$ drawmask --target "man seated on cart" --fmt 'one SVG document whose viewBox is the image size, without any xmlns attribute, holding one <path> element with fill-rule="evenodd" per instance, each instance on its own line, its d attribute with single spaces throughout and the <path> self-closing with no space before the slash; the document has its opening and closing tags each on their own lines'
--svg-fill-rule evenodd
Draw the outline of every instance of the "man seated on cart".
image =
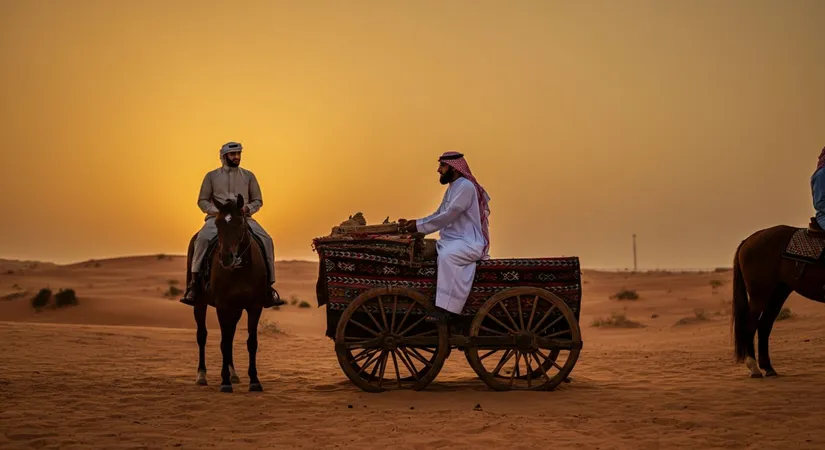
<svg viewBox="0 0 825 450">
<path fill-rule="evenodd" d="M 473 175 L 463 155 L 457 152 L 446 152 L 438 159 L 439 163 L 438 171 L 442 185 L 449 184 L 441 204 L 435 213 L 423 218 L 410 221 L 399 219 L 402 231 L 429 234 L 439 231 L 441 236 L 437 243 L 437 273 L 436 310 L 427 317 L 428 321 L 447 320 L 451 314 L 460 314 L 470 293 L 475 275 L 477 261 L 489 258 L 489 241 L 488 220 L 490 213 L 489 205 L 490 197 Z"/>
</svg>

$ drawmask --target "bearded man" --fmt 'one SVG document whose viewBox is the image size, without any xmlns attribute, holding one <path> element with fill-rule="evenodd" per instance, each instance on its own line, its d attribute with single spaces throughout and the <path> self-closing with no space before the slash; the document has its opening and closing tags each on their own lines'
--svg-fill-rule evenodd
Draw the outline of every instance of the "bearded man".
<svg viewBox="0 0 825 450">
<path fill-rule="evenodd" d="M 261 209 L 263 204 L 261 188 L 253 172 L 240 167 L 242 144 L 235 142 L 228 142 L 221 147 L 219 155 L 223 166 L 207 173 L 203 179 L 197 203 L 202 212 L 206 214 L 204 223 L 195 240 L 191 266 L 192 278 L 185 295 L 180 302 L 194 307 L 197 298 L 201 304 L 205 303 L 205 297 L 199 295 L 200 281 L 198 277 L 202 263 L 210 241 L 217 236 L 218 231 L 215 222 L 218 210 L 212 202 L 212 197 L 223 203 L 230 199 L 236 199 L 239 194 L 244 198 L 244 205 L 242 209 L 251 232 L 260 238 L 264 244 L 266 262 L 269 267 L 269 284 L 275 283 L 274 256 L 274 248 L 272 239 L 259 223 L 250 217 Z M 263 307 L 269 307 L 284 305 L 275 289 L 271 286 L 271 297 L 264 298 Z"/>
<path fill-rule="evenodd" d="M 446 152 L 438 158 L 439 164 L 438 170 L 441 185 L 449 185 L 436 212 L 426 217 L 410 221 L 399 219 L 402 231 L 429 234 L 440 231 L 440 238 L 437 242 L 437 276 L 436 311 L 427 316 L 428 321 L 447 320 L 451 314 L 460 314 L 469 295 L 475 275 L 477 261 L 489 258 L 489 233 L 488 228 L 490 211 L 489 206 L 490 197 L 473 175 L 463 155 L 457 152 Z"/>
</svg>

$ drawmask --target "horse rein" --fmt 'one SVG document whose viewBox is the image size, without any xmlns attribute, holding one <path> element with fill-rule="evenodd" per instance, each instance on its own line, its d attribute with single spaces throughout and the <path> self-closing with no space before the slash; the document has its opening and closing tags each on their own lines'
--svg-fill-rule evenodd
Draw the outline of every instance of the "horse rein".
<svg viewBox="0 0 825 450">
<path fill-rule="evenodd" d="M 246 216 L 242 216 L 244 232 L 244 236 L 247 240 L 247 244 L 245 248 L 239 254 L 235 255 L 231 264 L 229 265 L 224 265 L 222 258 L 218 258 L 220 266 L 224 269 L 230 270 L 242 267 L 243 257 L 248 250 L 251 246 L 252 240 L 251 232 L 249 228 L 246 220 Z M 218 250 L 220 254 L 223 250 L 222 247 L 219 243 L 219 247 Z"/>
</svg>

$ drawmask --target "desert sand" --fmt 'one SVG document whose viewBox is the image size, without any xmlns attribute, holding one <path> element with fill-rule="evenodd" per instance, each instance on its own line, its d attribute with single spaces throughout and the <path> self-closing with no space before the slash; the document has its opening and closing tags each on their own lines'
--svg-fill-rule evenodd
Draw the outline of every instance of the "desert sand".
<svg viewBox="0 0 825 450">
<path fill-rule="evenodd" d="M 779 378 L 750 379 L 744 365 L 733 363 L 728 309 L 731 296 L 731 271 L 692 273 L 655 272 L 637 273 L 585 271 L 581 324 L 584 348 L 569 382 L 553 392 L 493 392 L 477 378 L 461 354 L 454 351 L 438 378 L 426 390 L 372 394 L 362 392 L 347 379 L 338 366 L 332 342 L 324 336 L 324 308 L 317 308 L 314 291 L 318 265 L 311 262 L 278 262 L 278 289 L 283 297 L 308 301 L 310 308 L 291 305 L 264 312 L 264 320 L 278 325 L 279 333 L 269 328 L 260 338 L 258 362 L 264 393 L 246 392 L 245 319 L 235 341 L 236 366 L 242 382 L 232 394 L 219 393 L 220 333 L 213 308 L 209 310 L 208 386 L 195 386 L 197 348 L 191 309 L 164 295 L 171 283 L 183 288 L 184 258 L 144 256 L 63 265 L 0 260 L 0 448 L 410 448 L 695 448 L 825 448 L 824 414 L 825 396 L 825 307 L 794 294 L 786 304 L 793 316 L 777 322 L 772 337 L 772 356 Z M 36 311 L 30 306 L 30 298 L 42 287 L 75 289 L 80 303 L 74 307 Z M 642 326 L 594 326 L 594 322 L 620 312 Z M 637 290 L 639 299 L 621 301 L 609 297 L 623 288 Z"/>
</svg>

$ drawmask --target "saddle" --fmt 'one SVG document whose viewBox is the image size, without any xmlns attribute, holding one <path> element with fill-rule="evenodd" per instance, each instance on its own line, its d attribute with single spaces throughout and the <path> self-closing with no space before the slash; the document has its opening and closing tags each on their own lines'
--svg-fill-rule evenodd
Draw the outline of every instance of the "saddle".
<svg viewBox="0 0 825 450">
<path fill-rule="evenodd" d="M 783 253 L 783 257 L 811 264 L 823 264 L 823 254 L 825 254 L 825 229 L 819 226 L 815 218 L 811 218 L 810 222 L 807 228 L 799 228 L 794 232 Z"/>
</svg>

